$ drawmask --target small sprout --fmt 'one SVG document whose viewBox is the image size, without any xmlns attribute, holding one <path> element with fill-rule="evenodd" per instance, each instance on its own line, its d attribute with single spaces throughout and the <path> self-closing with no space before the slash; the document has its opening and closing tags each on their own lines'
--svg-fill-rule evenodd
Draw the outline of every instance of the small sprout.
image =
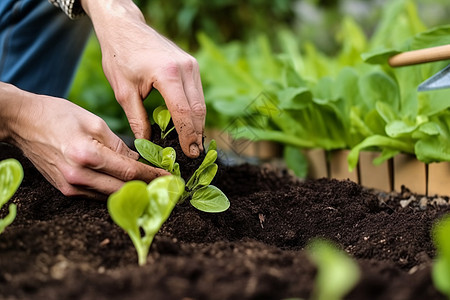
<svg viewBox="0 0 450 300">
<path fill-rule="evenodd" d="M 344 296 L 349 293 L 359 280 L 360 272 L 357 264 L 344 252 L 339 250 L 335 245 L 328 241 L 321 239 L 314 239 L 308 246 L 308 251 L 313 261 L 316 263 L 318 271 L 312 299 L 319 300 L 336 300 L 343 299 Z"/>
<path fill-rule="evenodd" d="M 433 226 L 432 233 L 433 241 L 437 249 L 437 255 L 435 259 L 432 271 L 432 277 L 434 285 L 438 291 L 447 296 L 448 299 L 450 299 L 450 235 L 450 215 L 447 215 Z"/>
<path fill-rule="evenodd" d="M 184 190 L 184 182 L 180 177 L 174 176 L 165 176 L 154 179 L 148 186 L 145 182 L 135 180 L 125 183 L 121 189 L 109 196 L 107 204 L 109 213 L 114 222 L 128 233 L 136 249 L 138 257 L 138 262 L 141 266 L 146 263 L 149 250 L 154 237 L 170 215 L 179 198 Z M 141 236 L 141 229 L 143 233 Z"/>
<path fill-rule="evenodd" d="M 190 203 L 196 208 L 202 211 L 209 212 L 222 212 L 228 209 L 231 204 L 225 194 L 218 188 L 210 184 L 217 173 L 218 167 L 215 162 L 217 158 L 217 145 L 214 139 L 209 145 L 203 162 L 190 178 L 186 184 L 186 189 L 180 199 L 179 203 L 183 202 L 190 197 Z M 176 151 L 171 147 L 164 148 L 146 139 L 135 139 L 135 146 L 140 155 L 151 164 L 157 167 L 167 170 L 172 174 L 181 177 L 179 164 L 176 161 Z M 153 113 L 153 117 L 160 127 L 163 135 L 168 135 L 163 133 L 170 121 L 170 114 L 165 106 L 159 106 Z"/>
<path fill-rule="evenodd" d="M 175 127 L 170 128 L 172 129 L 167 130 L 167 126 L 168 126 L 170 122 L 171 116 L 169 111 L 165 105 L 156 108 L 153 112 L 153 118 L 155 122 L 156 123 L 157 123 L 161 130 L 161 138 L 164 139 Z"/>
<path fill-rule="evenodd" d="M 187 198 L 191 197 L 190 203 L 196 208 L 202 211 L 209 212 L 222 212 L 228 209 L 231 204 L 225 194 L 216 187 L 210 184 L 217 173 L 218 167 L 215 162 L 217 158 L 217 150 L 209 149 L 202 163 L 190 178 L 186 184 L 186 189 L 180 199 L 179 203 L 184 202 Z M 177 176 L 181 177 L 179 164 L 175 161 L 176 157 L 175 150 L 170 147 L 164 148 L 149 141 L 144 139 L 136 139 L 135 144 L 136 148 L 142 157 L 155 166 L 166 170 Z"/>
<path fill-rule="evenodd" d="M 23 169 L 21 165 L 17 160 L 13 159 L 7 159 L 0 162 L 0 208 L 7 203 L 17 190 L 21 183 L 23 179 Z M 10 204 L 8 210 L 9 208 L 9 213 L 4 219 L 0 219 L 0 233 L 2 233 L 7 226 L 11 224 L 14 220 L 16 216 L 16 204 Z"/>
<path fill-rule="evenodd" d="M 142 157 L 153 165 L 159 168 L 165 169 L 173 175 L 180 176 L 180 170 L 179 165 L 176 161 L 176 152 L 172 147 L 168 147 L 164 148 L 152 142 L 145 139 L 136 139 L 134 143 L 136 148 Z"/>
</svg>

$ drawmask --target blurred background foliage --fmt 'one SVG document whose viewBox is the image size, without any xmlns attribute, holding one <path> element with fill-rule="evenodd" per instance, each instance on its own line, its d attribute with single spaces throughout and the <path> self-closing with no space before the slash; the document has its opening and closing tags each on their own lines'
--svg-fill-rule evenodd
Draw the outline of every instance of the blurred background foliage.
<svg viewBox="0 0 450 300">
<path fill-rule="evenodd" d="M 247 1 L 229 0 L 212 0 L 208 1 L 194 0 L 135 0 L 136 4 L 140 7 L 150 25 L 176 43 L 182 48 L 196 57 L 201 51 L 198 37 L 202 35 L 217 44 L 231 44 L 236 41 L 244 42 L 256 40 L 261 34 L 271 43 L 270 47 L 276 51 L 282 50 L 278 47 L 279 35 L 287 30 L 297 37 L 298 41 L 306 41 L 322 52 L 332 56 L 348 37 L 336 35 L 345 17 L 349 17 L 356 21 L 368 37 L 375 28 L 384 6 L 389 0 L 335 0 L 251 0 Z M 101 65 L 101 51 L 94 33 L 87 45 L 69 95 L 70 100 L 98 115 L 106 121 L 113 131 L 123 134 L 131 134 L 125 114 L 115 100 L 114 94 L 105 77 Z M 450 7 L 447 0 L 416 0 L 421 17 L 428 27 L 447 23 L 450 15 Z M 153 91 L 144 103 L 149 111 L 164 101 L 157 91 Z M 210 66 L 201 66 L 203 77 L 207 77 Z M 208 78 L 204 78 L 204 90 L 208 90 Z M 207 120 L 207 125 L 213 122 Z"/>
</svg>

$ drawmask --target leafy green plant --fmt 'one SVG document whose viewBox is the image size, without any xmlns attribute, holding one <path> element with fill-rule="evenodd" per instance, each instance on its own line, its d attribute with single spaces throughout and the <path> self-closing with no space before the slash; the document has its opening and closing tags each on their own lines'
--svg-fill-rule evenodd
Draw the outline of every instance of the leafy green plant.
<svg viewBox="0 0 450 300">
<path fill-rule="evenodd" d="M 209 212 L 222 212 L 228 209 L 231 204 L 225 194 L 218 188 L 210 184 L 214 178 L 218 170 L 218 166 L 215 162 L 217 158 L 216 142 L 212 142 L 209 146 L 205 157 L 202 163 L 190 178 L 186 184 L 186 188 L 179 202 L 181 203 L 190 198 L 190 203 L 196 208 L 202 211 Z M 135 144 L 136 148 L 142 157 L 154 166 L 162 168 L 170 172 L 174 175 L 181 176 L 179 166 L 176 161 L 176 154 L 174 149 L 170 147 L 163 148 L 148 140 L 142 139 L 136 139 Z"/>
<path fill-rule="evenodd" d="M 450 299 L 450 216 L 448 215 L 435 224 L 432 230 L 432 235 L 433 241 L 437 249 L 437 255 L 435 259 L 432 271 L 432 278 L 436 289 L 445 295 Z"/>
<path fill-rule="evenodd" d="M 165 105 L 163 105 L 155 108 L 153 112 L 153 118 L 156 124 L 160 127 L 161 131 L 161 138 L 165 138 L 175 127 L 173 126 L 169 129 L 167 129 L 171 119 L 171 116 L 169 111 Z"/>
<path fill-rule="evenodd" d="M 360 273 L 358 266 L 345 252 L 339 250 L 335 245 L 328 241 L 323 239 L 313 239 L 308 245 L 307 250 L 310 256 L 317 266 L 318 271 L 313 292 L 312 299 L 317 300 L 336 300 L 343 299 L 359 281 Z"/>
<path fill-rule="evenodd" d="M 208 109 L 207 125 L 228 131 L 236 139 L 243 138 L 253 141 L 266 140 L 280 143 L 289 149 L 284 151 L 285 161 L 300 177 L 306 168 L 301 156 L 291 148 L 319 148 L 329 151 L 341 149 L 352 149 L 348 157 L 349 169 L 357 166 L 360 150 L 373 150 L 382 152 L 374 163 L 379 163 L 394 156 L 400 152 L 414 154 L 422 162 L 450 161 L 450 124 L 448 118 L 450 103 L 449 90 L 418 92 L 417 87 L 421 82 L 444 67 L 447 63 L 441 62 L 398 68 L 388 67 L 388 57 L 402 51 L 418 49 L 450 43 L 450 25 L 438 26 L 428 30 L 419 17 L 416 2 L 408 0 L 395 0 L 384 6 L 380 21 L 374 33 L 369 40 L 359 25 L 351 18 L 344 18 L 338 31 L 337 40 L 341 48 L 336 54 L 330 55 L 324 53 L 308 42 L 299 43 L 299 38 L 288 31 L 279 31 L 277 52 L 263 36 L 250 42 L 218 45 L 203 35 L 199 36 L 201 51 L 198 56 L 200 65 L 216 65 L 221 67 L 213 70 L 205 69 L 202 77 L 206 83 L 205 93 Z M 261 110 L 268 102 L 273 113 L 268 114 Z M 267 103 L 261 103 L 258 96 L 263 90 L 266 97 Z M 228 124 L 238 124 L 236 128 Z"/>
<path fill-rule="evenodd" d="M 13 159 L 7 159 L 0 162 L 0 208 L 3 207 L 14 194 L 20 185 L 22 181 L 23 177 L 23 169 L 21 165 L 17 160 Z M 16 204 L 9 204 L 9 213 L 4 219 L 0 219 L 0 233 L 2 233 L 7 226 L 11 224 L 14 220 L 16 216 Z"/>
<path fill-rule="evenodd" d="M 109 213 L 114 222 L 128 233 L 137 251 L 139 265 L 145 265 L 147 258 L 149 249 L 155 236 L 170 215 L 179 198 L 182 194 L 184 190 L 184 182 L 180 177 L 174 176 L 164 176 L 153 180 L 148 186 L 145 182 L 139 181 L 132 181 L 125 183 L 121 189 L 109 196 L 107 204 Z M 141 229 L 143 233 L 141 236 Z"/>
</svg>

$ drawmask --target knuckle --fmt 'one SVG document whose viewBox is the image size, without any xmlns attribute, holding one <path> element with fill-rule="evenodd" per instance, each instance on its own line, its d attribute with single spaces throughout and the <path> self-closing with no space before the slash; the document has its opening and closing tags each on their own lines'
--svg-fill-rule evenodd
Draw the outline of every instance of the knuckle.
<svg viewBox="0 0 450 300">
<path fill-rule="evenodd" d="M 80 167 L 94 167 L 98 166 L 100 162 L 98 156 L 98 154 L 89 147 L 83 147 L 83 145 L 80 145 L 72 147 L 66 152 L 66 156 L 75 166 Z M 73 172 L 69 169 L 65 171 L 68 173 Z"/>
<path fill-rule="evenodd" d="M 62 169 L 62 174 L 67 184 L 72 185 L 77 185 L 82 184 L 82 178 L 80 170 L 77 168 L 70 167 L 63 170 Z"/>
<path fill-rule="evenodd" d="M 191 108 L 192 112 L 194 116 L 199 116 L 201 117 L 206 115 L 206 105 L 203 103 L 198 102 L 194 104 L 193 104 Z"/>
<path fill-rule="evenodd" d="M 136 178 L 137 176 L 137 170 L 133 168 L 128 168 L 123 172 L 122 179 L 125 181 L 130 181 Z"/>
<path fill-rule="evenodd" d="M 92 134 L 95 134 L 102 133 L 109 129 L 109 128 L 104 120 L 100 118 L 96 118 L 89 123 L 89 128 Z"/>
<path fill-rule="evenodd" d="M 117 101 L 120 105 L 122 105 L 131 97 L 131 93 L 129 90 L 129 89 L 119 86 L 114 89 L 114 94 Z"/>
<path fill-rule="evenodd" d="M 169 79 L 174 78 L 179 78 L 181 75 L 181 71 L 180 66 L 176 61 L 172 61 L 167 63 L 164 69 L 165 70 L 165 74 Z"/>
</svg>

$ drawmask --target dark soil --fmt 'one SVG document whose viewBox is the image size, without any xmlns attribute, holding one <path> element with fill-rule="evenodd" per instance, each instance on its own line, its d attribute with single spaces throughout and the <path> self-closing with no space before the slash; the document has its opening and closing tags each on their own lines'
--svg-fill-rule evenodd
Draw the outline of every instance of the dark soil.
<svg viewBox="0 0 450 300">
<path fill-rule="evenodd" d="M 399 194 L 386 194 L 369 191 L 350 181 L 322 180 L 299 182 L 294 180 L 285 172 L 269 166 L 259 167 L 248 165 L 225 167 L 216 182 L 217 186 L 228 195 L 232 206 L 227 212 L 216 214 L 201 213 L 190 206 L 176 207 L 152 245 L 147 265 L 139 268 L 133 245 L 126 234 L 112 222 L 107 212 L 106 203 L 79 198 L 67 198 L 51 186 L 16 148 L 4 144 L 0 145 L 0 159 L 17 157 L 25 167 L 25 179 L 12 201 L 18 205 L 17 219 L 0 236 L 0 299 L 258 299 L 281 299 L 289 297 L 310 298 L 316 270 L 303 249 L 311 238 L 323 237 L 334 241 L 357 261 L 362 271 L 361 281 L 347 298 L 352 299 L 445 299 L 433 287 L 430 272 L 435 250 L 430 239 L 430 230 L 433 223 L 445 213 L 450 212 L 447 198 L 440 207 L 430 201 L 425 209 L 415 201 L 403 209 L 398 202 L 409 197 L 406 190 Z"/>
</svg>

